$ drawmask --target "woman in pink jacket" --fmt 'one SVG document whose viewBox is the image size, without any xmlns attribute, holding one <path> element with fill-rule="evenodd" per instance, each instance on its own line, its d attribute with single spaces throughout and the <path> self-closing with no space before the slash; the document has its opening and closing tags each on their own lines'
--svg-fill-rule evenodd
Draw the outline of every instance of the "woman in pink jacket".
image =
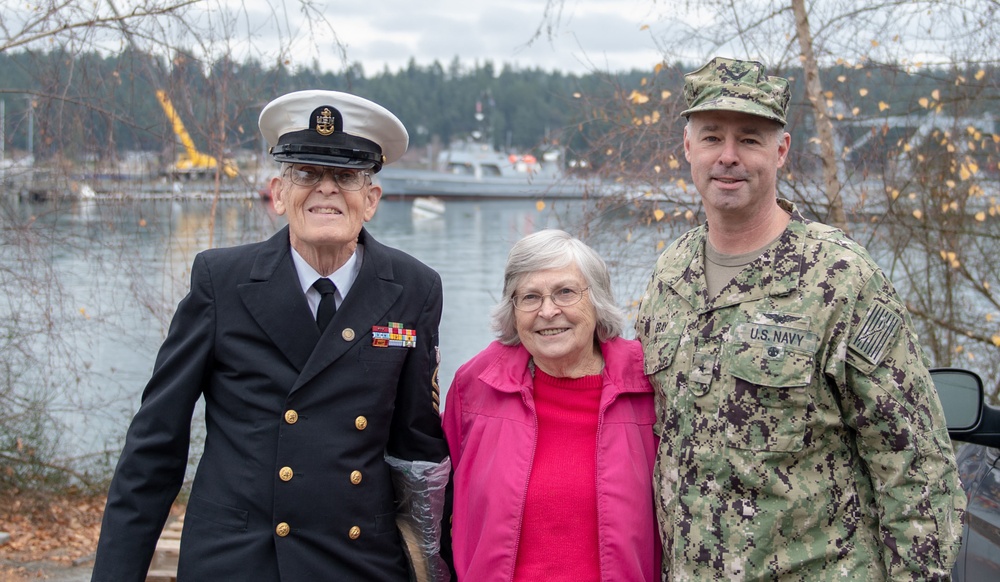
<svg viewBox="0 0 1000 582">
<path fill-rule="evenodd" d="M 652 387 L 644 376 L 640 343 L 619 337 L 625 320 L 613 297 L 607 266 L 593 249 L 562 231 L 546 230 L 525 237 L 511 248 L 506 268 L 502 301 L 493 310 L 493 323 L 498 339 L 459 369 L 447 395 L 443 421 L 454 470 L 453 487 L 452 552 L 459 582 L 510 581 L 652 581 L 659 578 L 660 546 L 656 532 L 652 482 L 656 440 L 651 428 L 655 418 Z"/>
</svg>

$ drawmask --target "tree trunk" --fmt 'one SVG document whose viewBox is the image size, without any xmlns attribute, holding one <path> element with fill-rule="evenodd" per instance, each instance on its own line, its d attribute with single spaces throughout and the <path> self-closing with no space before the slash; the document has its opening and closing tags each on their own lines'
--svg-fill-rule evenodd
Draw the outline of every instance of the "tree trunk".
<svg viewBox="0 0 1000 582">
<path fill-rule="evenodd" d="M 837 153 L 834 148 L 833 124 L 828 115 L 819 74 L 819 70 L 813 51 L 813 42 L 804 0 L 791 0 L 806 83 L 806 96 L 812 106 L 820 148 L 820 156 L 822 161 L 824 181 L 824 189 L 829 206 L 828 220 L 830 224 L 847 232 L 847 222 L 840 193 L 841 189 L 837 171 L 838 167 Z"/>
</svg>

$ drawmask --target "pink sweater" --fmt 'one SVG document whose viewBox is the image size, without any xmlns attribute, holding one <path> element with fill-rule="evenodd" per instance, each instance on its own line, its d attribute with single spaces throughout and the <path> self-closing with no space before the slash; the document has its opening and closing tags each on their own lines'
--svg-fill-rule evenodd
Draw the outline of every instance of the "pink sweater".
<svg viewBox="0 0 1000 582">
<path fill-rule="evenodd" d="M 574 379 L 555 378 L 536 368 L 533 387 L 533 393 L 537 416 L 537 444 L 528 485 L 515 571 L 514 581 L 556 580 L 561 578 L 581 582 L 599 581 L 599 574 L 596 489 L 596 450 L 598 417 L 601 392 L 601 377 L 597 375 Z"/>
</svg>

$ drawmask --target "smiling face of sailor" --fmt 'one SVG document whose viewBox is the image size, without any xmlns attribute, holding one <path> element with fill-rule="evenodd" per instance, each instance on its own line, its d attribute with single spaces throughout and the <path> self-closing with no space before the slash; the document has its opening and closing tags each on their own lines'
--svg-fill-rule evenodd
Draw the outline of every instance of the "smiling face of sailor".
<svg viewBox="0 0 1000 582">
<path fill-rule="evenodd" d="M 784 163 L 790 146 L 790 137 L 777 122 L 754 115 L 729 111 L 706 111 L 692 114 L 684 132 L 684 145 L 686 158 L 690 162 L 692 179 L 702 197 L 710 221 L 716 213 L 741 217 L 755 214 L 759 207 L 772 207 L 776 194 L 777 172 Z"/>
<path fill-rule="evenodd" d="M 291 245 L 320 274 L 327 275 L 339 268 L 354 252 L 359 234 L 364 223 L 372 219 L 378 206 L 382 191 L 380 187 L 371 183 L 369 177 L 364 177 L 363 184 L 358 190 L 347 190 L 339 186 L 333 172 L 351 171 L 338 168 L 319 168 L 322 177 L 310 187 L 297 184 L 291 179 L 290 172 L 300 172 L 303 168 L 297 164 L 288 164 L 279 176 L 271 181 L 271 194 L 275 211 L 288 219 Z"/>
</svg>

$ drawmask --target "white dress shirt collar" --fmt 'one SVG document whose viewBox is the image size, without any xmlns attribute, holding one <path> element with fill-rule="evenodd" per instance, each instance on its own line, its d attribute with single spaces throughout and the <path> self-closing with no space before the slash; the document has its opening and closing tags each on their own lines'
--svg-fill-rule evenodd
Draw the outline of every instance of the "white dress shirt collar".
<svg viewBox="0 0 1000 582">
<path fill-rule="evenodd" d="M 364 253 L 363 245 L 358 244 L 355 252 L 344 265 L 328 277 L 333 282 L 337 289 L 336 295 L 336 302 L 338 309 L 359 275 Z M 292 246 L 291 250 L 293 262 L 298 276 L 301 288 L 307 299 L 314 314 L 318 305 L 320 297 L 319 292 L 312 288 L 313 283 L 321 276 Z"/>
</svg>

